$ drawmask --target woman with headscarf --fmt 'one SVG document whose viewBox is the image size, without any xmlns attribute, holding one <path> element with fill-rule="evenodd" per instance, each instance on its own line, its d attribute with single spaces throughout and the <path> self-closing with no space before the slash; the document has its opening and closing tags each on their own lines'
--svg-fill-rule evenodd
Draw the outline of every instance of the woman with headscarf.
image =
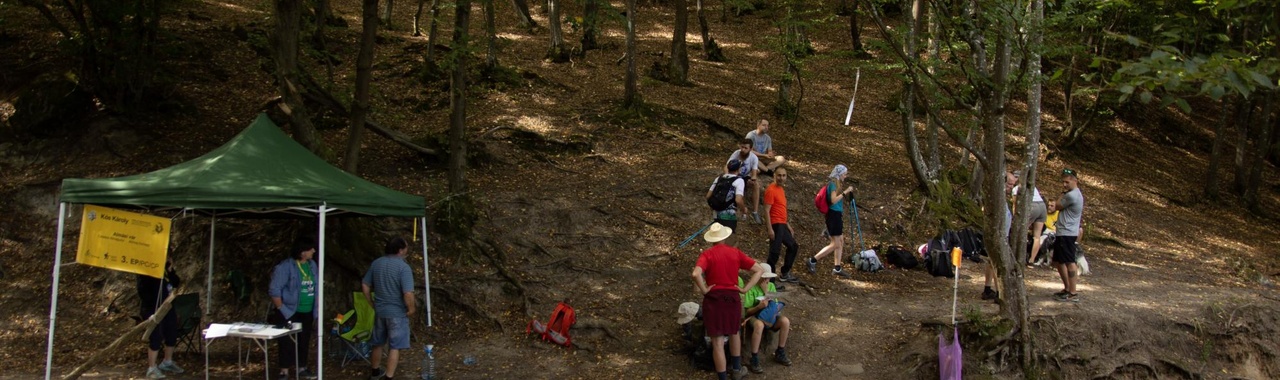
<svg viewBox="0 0 1280 380">
<path fill-rule="evenodd" d="M 843 201 L 853 190 L 851 186 L 847 187 L 842 191 L 837 192 L 838 186 L 848 175 L 848 169 L 843 165 L 836 165 L 829 175 L 826 190 L 826 195 L 829 207 L 825 217 L 826 232 L 831 241 L 806 262 L 808 271 L 816 274 L 818 260 L 833 252 L 834 264 L 833 274 L 842 278 L 847 278 L 851 276 L 842 270 L 841 257 L 843 250 Z"/>
<path fill-rule="evenodd" d="M 296 334 L 297 339 L 296 343 L 291 339 L 278 339 L 280 378 L 287 380 L 289 368 L 297 368 L 297 378 L 313 378 L 317 377 L 306 368 L 311 337 L 315 335 L 315 326 L 317 319 L 314 313 L 318 270 L 313 258 L 316 251 L 316 241 L 307 237 L 300 237 L 295 242 L 288 257 L 276 265 L 272 272 L 269 288 L 269 293 L 274 309 L 270 314 L 268 319 L 269 323 L 279 326 L 289 326 L 296 322 L 302 324 L 302 331 Z"/>
</svg>

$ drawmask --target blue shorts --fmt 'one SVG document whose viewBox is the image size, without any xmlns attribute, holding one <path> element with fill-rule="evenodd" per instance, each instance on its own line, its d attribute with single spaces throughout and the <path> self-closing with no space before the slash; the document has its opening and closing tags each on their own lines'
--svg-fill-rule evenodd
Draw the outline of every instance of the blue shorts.
<svg viewBox="0 0 1280 380">
<path fill-rule="evenodd" d="M 395 317 L 387 318 L 379 317 L 375 319 L 372 335 L 370 339 L 370 344 L 375 347 L 390 344 L 390 348 L 398 350 L 409 348 L 409 321 L 408 317 Z"/>
</svg>

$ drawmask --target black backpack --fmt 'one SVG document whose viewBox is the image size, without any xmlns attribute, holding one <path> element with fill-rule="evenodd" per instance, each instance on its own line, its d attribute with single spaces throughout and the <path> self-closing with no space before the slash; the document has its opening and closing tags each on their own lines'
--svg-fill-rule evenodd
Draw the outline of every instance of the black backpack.
<svg viewBox="0 0 1280 380">
<path fill-rule="evenodd" d="M 710 196 L 707 201 L 711 209 L 718 212 L 728 210 L 735 202 L 735 195 L 733 182 L 739 178 L 736 176 L 721 176 L 716 181 Z"/>
<path fill-rule="evenodd" d="M 949 278 L 954 277 L 955 273 L 950 257 L 950 249 L 954 246 L 956 239 L 955 233 L 951 231 L 945 231 L 940 236 L 930 240 L 925 258 L 925 266 L 927 271 L 932 275 L 936 277 L 945 277 Z"/>
<path fill-rule="evenodd" d="M 902 269 L 913 269 L 920 263 L 912 253 L 901 246 L 894 245 L 889 247 L 885 255 L 886 260 L 890 265 Z"/>
</svg>

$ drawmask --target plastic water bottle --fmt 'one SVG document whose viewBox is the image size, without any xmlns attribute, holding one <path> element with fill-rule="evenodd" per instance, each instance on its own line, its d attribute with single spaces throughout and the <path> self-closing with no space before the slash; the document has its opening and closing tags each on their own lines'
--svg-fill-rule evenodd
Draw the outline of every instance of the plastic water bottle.
<svg viewBox="0 0 1280 380">
<path fill-rule="evenodd" d="M 433 353 L 433 345 L 426 345 L 424 350 L 425 354 L 423 361 L 421 378 L 424 380 L 435 380 L 437 379 L 435 371 L 435 361 Z"/>
</svg>

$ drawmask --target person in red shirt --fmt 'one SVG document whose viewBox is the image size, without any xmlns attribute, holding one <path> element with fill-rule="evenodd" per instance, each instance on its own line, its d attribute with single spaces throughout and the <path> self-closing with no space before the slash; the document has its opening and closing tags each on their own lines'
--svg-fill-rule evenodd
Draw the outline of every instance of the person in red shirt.
<svg viewBox="0 0 1280 380">
<path fill-rule="evenodd" d="M 714 245 L 701 253 L 691 275 L 696 292 L 703 295 L 702 307 L 704 324 L 707 336 L 711 337 L 715 369 L 720 380 L 728 380 L 726 357 L 724 350 L 725 338 L 729 340 L 730 357 L 735 379 L 745 376 L 747 370 L 741 366 L 741 341 L 738 333 L 742 319 L 742 306 L 741 295 L 756 285 L 761 278 L 764 270 L 762 266 L 735 247 L 725 244 L 724 240 L 733 234 L 733 230 L 718 223 L 713 223 L 704 235 L 704 239 Z M 738 288 L 738 274 L 740 270 L 750 270 L 753 274 L 743 288 Z"/>
<path fill-rule="evenodd" d="M 770 222 L 769 237 L 770 246 L 767 262 L 771 268 L 777 268 L 777 262 L 781 253 L 781 247 L 786 246 L 786 254 L 784 263 L 779 272 L 780 274 L 779 280 L 783 282 L 798 282 L 797 278 L 790 273 L 798 251 L 798 246 L 794 238 L 794 231 L 788 222 L 787 207 L 787 201 L 784 186 L 788 178 L 786 168 L 776 168 L 773 178 L 773 183 L 769 185 L 764 194 L 764 210 Z"/>
</svg>

